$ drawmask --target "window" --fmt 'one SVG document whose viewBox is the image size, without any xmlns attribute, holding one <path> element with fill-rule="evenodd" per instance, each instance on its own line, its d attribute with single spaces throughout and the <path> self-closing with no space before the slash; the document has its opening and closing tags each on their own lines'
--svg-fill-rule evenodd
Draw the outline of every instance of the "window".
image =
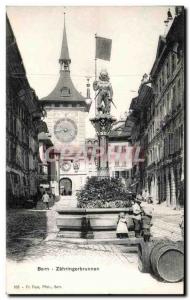
<svg viewBox="0 0 190 300">
<path fill-rule="evenodd" d="M 162 70 L 161 76 L 162 84 L 162 88 L 165 84 L 165 75 L 164 77 L 165 73 L 164 75 L 164 70 Z"/>
<path fill-rule="evenodd" d="M 180 148 L 184 147 L 183 146 L 183 125 L 181 125 L 180 128 Z"/>
<path fill-rule="evenodd" d="M 169 62 L 167 62 L 166 67 L 166 72 L 167 80 L 170 76 L 170 71 L 169 66 Z"/>
<path fill-rule="evenodd" d="M 181 80 L 179 77 L 177 85 L 178 93 L 178 103 L 181 103 Z"/>
<path fill-rule="evenodd" d="M 180 59 L 181 59 L 183 46 L 181 42 L 178 44 L 177 51 L 177 63 L 179 63 Z"/>
<path fill-rule="evenodd" d="M 173 107 L 177 106 L 176 105 L 176 88 L 174 84 L 173 89 Z"/>
<path fill-rule="evenodd" d="M 67 87 L 63 87 L 61 90 L 61 97 L 65 97 L 70 96 L 70 89 Z"/>
<path fill-rule="evenodd" d="M 115 178 L 119 178 L 119 171 L 116 171 L 115 174 Z"/>
<path fill-rule="evenodd" d="M 158 94 L 159 88 L 159 83 L 155 84 L 155 93 Z"/>
<path fill-rule="evenodd" d="M 115 166 L 118 167 L 119 167 L 119 161 L 115 161 Z"/>
<path fill-rule="evenodd" d="M 121 151 L 123 153 L 127 152 L 126 151 L 126 146 L 122 146 Z"/>
<path fill-rule="evenodd" d="M 122 171 L 121 174 L 122 178 L 126 178 L 126 171 Z"/>
<path fill-rule="evenodd" d="M 173 52 L 172 57 L 172 74 L 175 70 L 176 66 L 176 56 Z"/>
<path fill-rule="evenodd" d="M 175 130 L 174 143 L 174 152 L 179 150 L 180 148 L 180 126 L 179 128 Z"/>
<path fill-rule="evenodd" d="M 162 120 L 162 105 L 160 105 L 160 117 Z"/>
<path fill-rule="evenodd" d="M 114 152 L 116 152 L 117 153 L 119 149 L 119 146 L 115 146 L 114 148 Z"/>
<path fill-rule="evenodd" d="M 164 139 L 164 157 L 167 157 L 169 154 L 169 135 L 167 135 Z"/>
<path fill-rule="evenodd" d="M 122 166 L 125 167 L 126 167 L 126 160 L 123 160 L 122 162 Z"/>
<path fill-rule="evenodd" d="M 173 133 L 169 133 L 169 154 L 173 154 L 174 152 L 174 134 Z"/>
<path fill-rule="evenodd" d="M 161 160 L 161 144 L 159 144 L 158 149 L 158 160 Z"/>
<path fill-rule="evenodd" d="M 181 79 L 179 77 L 178 82 L 178 89 L 182 88 L 181 87 Z"/>
<path fill-rule="evenodd" d="M 159 81 L 160 93 L 162 89 L 162 79 L 160 77 Z"/>
<path fill-rule="evenodd" d="M 170 110 L 170 105 L 169 100 L 170 102 L 169 91 L 166 96 L 166 113 L 168 114 Z"/>
<path fill-rule="evenodd" d="M 160 90 L 159 80 L 157 80 L 157 86 L 156 84 L 157 89 L 156 93 L 158 94 Z"/>
</svg>

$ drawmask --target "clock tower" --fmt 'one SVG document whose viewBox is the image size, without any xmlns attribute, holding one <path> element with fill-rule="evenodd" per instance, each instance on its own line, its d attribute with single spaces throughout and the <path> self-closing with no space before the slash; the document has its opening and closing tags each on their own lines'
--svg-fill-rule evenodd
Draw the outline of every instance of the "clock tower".
<svg viewBox="0 0 190 300">
<path fill-rule="evenodd" d="M 60 77 L 53 91 L 47 96 L 40 100 L 42 103 L 46 111 L 46 117 L 44 121 L 46 122 L 51 138 L 53 145 L 54 157 L 51 162 L 51 186 L 52 192 L 56 195 L 61 195 L 66 196 L 67 200 L 70 196 L 74 200 L 76 192 L 78 191 L 85 182 L 86 176 L 86 172 L 85 157 L 78 154 L 84 149 L 85 141 L 85 123 L 90 107 L 90 105 L 87 98 L 83 97 L 76 89 L 72 81 L 70 73 L 70 68 L 71 60 L 69 54 L 66 31 L 65 18 L 64 19 L 64 24 L 63 37 L 60 58 L 59 57 L 60 71 Z"/>
</svg>

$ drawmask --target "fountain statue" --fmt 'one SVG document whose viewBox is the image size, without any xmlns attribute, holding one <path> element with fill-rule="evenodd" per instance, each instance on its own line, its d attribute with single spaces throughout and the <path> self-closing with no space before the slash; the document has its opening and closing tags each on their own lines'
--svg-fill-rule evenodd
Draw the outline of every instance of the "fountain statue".
<svg viewBox="0 0 190 300">
<path fill-rule="evenodd" d="M 96 103 L 97 103 L 96 108 L 95 118 L 90 119 L 96 131 L 98 138 L 99 143 L 99 147 L 101 150 L 102 155 L 98 155 L 98 162 L 97 166 L 98 176 L 102 178 L 103 177 L 109 177 L 109 172 L 108 149 L 108 140 L 109 134 L 116 119 L 112 117 L 110 113 L 111 111 L 111 102 L 114 106 L 113 99 L 113 91 L 112 86 L 109 80 L 108 72 L 104 70 L 100 72 L 99 79 L 94 81 L 93 86 L 94 89 L 97 93 L 95 97 Z"/>
</svg>

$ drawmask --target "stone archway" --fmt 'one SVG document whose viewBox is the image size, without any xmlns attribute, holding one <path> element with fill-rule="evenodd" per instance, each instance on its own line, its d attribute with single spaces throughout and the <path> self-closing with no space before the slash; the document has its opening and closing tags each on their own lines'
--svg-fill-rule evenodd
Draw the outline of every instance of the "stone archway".
<svg viewBox="0 0 190 300">
<path fill-rule="evenodd" d="M 72 182 L 70 178 L 66 177 L 62 178 L 61 178 L 59 182 L 59 194 L 64 196 L 68 196 L 72 195 Z"/>
</svg>

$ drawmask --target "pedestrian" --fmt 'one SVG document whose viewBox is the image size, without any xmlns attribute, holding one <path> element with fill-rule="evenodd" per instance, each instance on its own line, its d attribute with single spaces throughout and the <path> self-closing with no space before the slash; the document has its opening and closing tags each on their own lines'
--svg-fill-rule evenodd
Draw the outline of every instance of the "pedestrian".
<svg viewBox="0 0 190 300">
<path fill-rule="evenodd" d="M 140 201 L 144 200 L 143 199 L 141 194 L 140 193 L 138 194 L 137 195 L 136 199 Z"/>
<path fill-rule="evenodd" d="M 147 208 L 144 210 L 144 214 L 141 217 L 142 233 L 142 235 L 144 239 L 144 241 L 149 241 L 151 236 L 152 217 L 152 210 Z"/>
<path fill-rule="evenodd" d="M 125 213 L 121 212 L 119 215 L 117 225 L 116 234 L 118 238 L 127 238 L 128 236 L 128 231 L 127 222 L 126 218 Z"/>
<path fill-rule="evenodd" d="M 181 216 L 181 220 L 179 226 L 180 226 L 182 239 L 184 240 L 184 212 L 182 209 Z"/>
<path fill-rule="evenodd" d="M 141 213 L 142 213 L 143 209 L 141 205 L 142 201 L 140 199 L 136 198 L 134 201 L 133 206 L 132 204 L 132 209 L 134 214 L 137 215 Z"/>
<path fill-rule="evenodd" d="M 135 234 L 135 237 L 140 237 L 141 229 L 141 216 L 142 210 L 140 205 L 141 203 L 142 202 L 138 199 L 136 199 L 135 202 L 132 207 L 133 213 L 132 218 L 133 218 Z"/>
<path fill-rule="evenodd" d="M 46 209 L 50 210 L 49 209 L 49 196 L 46 190 L 42 198 L 42 200 L 45 204 L 46 205 Z"/>
</svg>

